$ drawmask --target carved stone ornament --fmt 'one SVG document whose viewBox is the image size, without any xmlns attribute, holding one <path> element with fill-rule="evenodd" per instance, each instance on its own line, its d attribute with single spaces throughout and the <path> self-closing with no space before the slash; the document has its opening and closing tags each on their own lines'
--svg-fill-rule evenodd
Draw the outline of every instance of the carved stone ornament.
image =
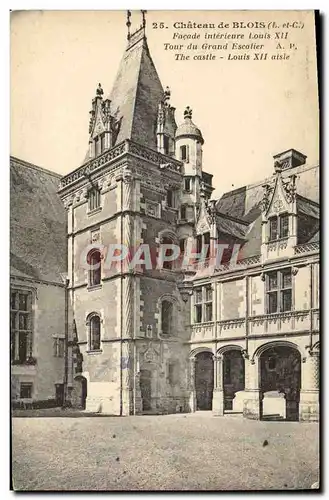
<svg viewBox="0 0 329 500">
<path fill-rule="evenodd" d="M 123 171 L 123 180 L 125 183 L 129 183 L 132 182 L 133 178 L 133 174 L 131 170 L 127 167 L 125 167 Z"/>
<path fill-rule="evenodd" d="M 100 240 L 100 231 L 95 231 L 91 233 L 91 243 L 99 242 Z"/>
<path fill-rule="evenodd" d="M 266 184 L 262 187 L 264 188 L 264 192 L 263 197 L 260 204 L 261 208 L 262 211 L 265 212 L 267 211 L 270 203 L 270 196 L 272 192 L 272 189 L 269 184 Z"/>
<path fill-rule="evenodd" d="M 144 356 L 144 361 L 150 363 L 157 363 L 159 358 L 159 355 L 155 349 L 153 348 L 151 342 L 148 348 L 144 353 L 143 358 Z"/>
<path fill-rule="evenodd" d="M 273 204 L 273 209 L 276 213 L 280 213 L 282 211 L 284 204 L 283 206 L 283 201 L 281 199 L 277 199 Z"/>
<path fill-rule="evenodd" d="M 291 176 L 290 177 L 288 182 L 283 184 L 283 185 L 285 192 L 287 201 L 290 203 L 294 202 L 296 197 L 296 176 L 295 174 Z"/>
</svg>

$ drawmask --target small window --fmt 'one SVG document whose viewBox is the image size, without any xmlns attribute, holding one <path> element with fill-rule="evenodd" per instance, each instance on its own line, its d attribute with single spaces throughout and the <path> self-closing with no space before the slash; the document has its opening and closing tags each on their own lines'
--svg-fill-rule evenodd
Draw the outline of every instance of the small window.
<svg viewBox="0 0 329 500">
<path fill-rule="evenodd" d="M 202 304 L 196 304 L 195 307 L 195 323 L 201 323 L 202 321 Z"/>
<path fill-rule="evenodd" d="M 94 141 L 95 141 L 95 156 L 97 157 L 101 152 L 101 143 L 100 138 L 101 137 L 97 136 Z"/>
<path fill-rule="evenodd" d="M 174 261 L 172 260 L 164 260 L 163 263 L 163 268 L 171 270 L 173 267 Z M 166 236 L 161 239 L 161 245 L 173 245 L 173 240 L 170 238 Z M 164 251 L 164 256 L 166 259 L 173 255 L 173 249 L 171 248 L 166 248 L 165 253 Z M 163 249 L 160 250 L 163 251 Z"/>
<path fill-rule="evenodd" d="M 192 189 L 192 179 L 189 177 L 188 177 L 184 179 L 184 191 L 188 193 L 191 193 Z"/>
<path fill-rule="evenodd" d="M 25 399 L 30 399 L 32 398 L 32 394 L 33 384 L 31 383 L 21 383 L 20 386 L 20 398 Z"/>
<path fill-rule="evenodd" d="M 278 235 L 278 221 L 277 217 L 276 217 L 269 219 L 270 223 L 270 238 L 269 236 L 270 241 L 276 240 Z"/>
<path fill-rule="evenodd" d="M 174 208 L 175 204 L 175 200 L 174 191 L 170 189 L 167 192 L 167 206 L 170 207 Z"/>
<path fill-rule="evenodd" d="M 89 211 L 91 211 L 95 210 L 100 207 L 100 202 L 101 200 L 100 195 L 101 197 L 100 192 L 98 188 L 94 188 L 89 191 L 88 196 Z"/>
<path fill-rule="evenodd" d="M 206 258 L 209 258 L 210 254 L 210 232 L 208 232 L 204 234 L 204 245 L 205 245 L 207 249 Z"/>
<path fill-rule="evenodd" d="M 196 289 L 195 292 L 195 303 L 201 303 L 202 301 L 202 289 L 200 288 L 201 289 Z"/>
<path fill-rule="evenodd" d="M 101 153 L 103 153 L 105 149 L 105 136 L 104 132 L 101 136 Z"/>
<path fill-rule="evenodd" d="M 87 262 L 90 267 L 89 272 L 89 286 L 95 286 L 100 284 L 101 282 L 101 255 L 99 250 L 95 249 L 89 253 L 87 258 Z"/>
<path fill-rule="evenodd" d="M 198 235 L 197 237 L 196 244 L 196 253 L 200 254 L 202 251 L 202 235 Z"/>
<path fill-rule="evenodd" d="M 169 137 L 165 135 L 163 137 L 164 153 L 164 154 L 168 155 L 169 153 Z"/>
<path fill-rule="evenodd" d="M 270 226 L 269 233 L 269 241 L 273 241 L 279 238 L 287 238 L 289 234 L 289 215 L 287 214 L 281 214 L 281 215 L 273 217 L 269 219 Z"/>
<path fill-rule="evenodd" d="M 182 205 L 181 208 L 181 218 L 182 220 L 186 220 L 187 213 L 187 209 L 185 205 Z"/>
<path fill-rule="evenodd" d="M 55 357 L 64 358 L 65 339 L 57 337 L 58 338 L 54 338 L 53 351 L 54 358 Z"/>
<path fill-rule="evenodd" d="M 180 147 L 180 157 L 181 161 L 188 162 L 188 146 L 186 145 L 184 145 Z"/>
<path fill-rule="evenodd" d="M 289 218 L 288 214 L 284 214 L 279 217 L 280 222 L 280 238 L 284 238 L 288 237 L 289 229 Z"/>
<path fill-rule="evenodd" d="M 206 286 L 205 289 L 205 301 L 208 302 L 212 301 L 212 290 L 211 286 Z"/>
<path fill-rule="evenodd" d="M 172 334 L 173 320 L 173 305 L 170 301 L 166 300 L 163 300 L 161 304 L 161 333 L 168 336 Z"/>
<path fill-rule="evenodd" d="M 205 306 L 205 319 L 206 323 L 208 320 L 209 322 L 212 321 L 212 303 L 206 303 Z"/>
<path fill-rule="evenodd" d="M 89 325 L 89 338 L 90 350 L 100 350 L 100 317 L 97 315 L 95 315 L 90 318 Z"/>
</svg>

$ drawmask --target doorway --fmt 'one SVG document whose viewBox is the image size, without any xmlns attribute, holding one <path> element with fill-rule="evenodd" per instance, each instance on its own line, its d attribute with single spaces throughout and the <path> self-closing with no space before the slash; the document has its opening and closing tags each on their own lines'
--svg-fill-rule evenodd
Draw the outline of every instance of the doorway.
<svg viewBox="0 0 329 500">
<path fill-rule="evenodd" d="M 152 409 L 151 404 L 151 372 L 152 371 L 144 369 L 140 371 L 140 387 L 142 402 L 142 410 L 145 411 L 149 411 Z"/>
<path fill-rule="evenodd" d="M 300 354 L 295 348 L 288 346 L 272 346 L 264 351 L 260 357 L 260 378 L 261 404 L 261 418 L 268 420 L 273 419 L 282 419 L 295 421 L 299 420 L 299 407 L 301 380 L 301 359 Z M 277 413 L 275 404 L 279 408 L 278 402 L 281 397 L 283 404 L 283 411 Z"/>
<path fill-rule="evenodd" d="M 55 384 L 55 394 L 56 406 L 60 406 L 59 407 L 63 406 L 64 402 L 64 384 L 62 383 L 58 384 Z"/>
<path fill-rule="evenodd" d="M 213 389 L 214 385 L 214 377 L 213 354 L 210 352 L 202 352 L 197 354 L 195 358 L 196 359 L 195 366 L 195 379 L 196 401 L 196 409 L 204 411 L 212 410 Z"/>
<path fill-rule="evenodd" d="M 235 410 L 234 405 L 234 399 L 237 392 L 244 390 L 245 386 L 245 363 L 240 350 L 235 350 L 234 349 L 225 352 L 223 356 L 223 379 L 224 401 L 224 411 L 231 411 Z"/>
</svg>

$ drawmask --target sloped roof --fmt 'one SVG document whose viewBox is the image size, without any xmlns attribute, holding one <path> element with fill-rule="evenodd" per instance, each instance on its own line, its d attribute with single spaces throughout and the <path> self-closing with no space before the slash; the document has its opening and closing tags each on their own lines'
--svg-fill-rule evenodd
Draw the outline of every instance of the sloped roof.
<svg viewBox="0 0 329 500">
<path fill-rule="evenodd" d="M 164 91 L 155 67 L 151 57 L 145 36 L 141 33 L 136 43 L 128 45 L 120 64 L 112 91 L 110 95 L 111 105 L 111 113 L 119 122 L 120 129 L 116 139 L 116 144 L 126 139 L 131 139 L 150 148 L 156 149 L 156 133 L 158 106 L 164 95 Z"/>
<path fill-rule="evenodd" d="M 62 283 L 60 273 L 66 272 L 67 268 L 66 258 L 67 254 L 66 241 L 66 215 L 64 207 L 57 193 L 59 181 L 61 176 L 11 156 L 10 163 L 11 180 L 10 185 L 10 234 L 11 238 L 10 249 L 10 273 L 15 276 L 32 278 L 38 280 Z"/>
<path fill-rule="evenodd" d="M 267 178 L 260 182 L 255 184 L 249 185 L 224 193 L 218 201 L 216 206 L 218 211 L 239 218 L 247 220 L 254 220 L 254 216 L 251 216 L 257 209 L 263 196 L 263 185 L 271 181 L 273 177 Z M 319 166 L 307 166 L 303 165 L 282 172 L 283 178 L 293 174 L 296 174 L 296 188 L 299 195 L 316 202 L 319 201 Z"/>
<path fill-rule="evenodd" d="M 260 253 L 262 232 L 261 229 L 261 214 L 260 203 L 263 197 L 264 190 L 263 185 L 269 182 L 272 179 L 264 179 L 262 182 L 240 188 L 223 194 L 221 198 L 217 201 L 216 207 L 218 215 L 217 220 L 218 227 L 226 226 L 227 222 L 221 214 L 225 214 L 250 224 L 245 230 L 244 238 L 246 241 L 243 245 L 240 254 L 240 258 L 245 258 L 256 255 Z M 293 174 L 296 174 L 297 204 L 297 209 L 299 216 L 299 224 L 298 243 L 304 243 L 310 241 L 319 241 L 314 239 L 319 232 L 319 206 L 318 202 L 319 198 L 319 170 L 318 166 L 311 167 L 303 165 L 282 172 L 283 178 Z M 238 238 L 233 226 L 230 234 Z"/>
<path fill-rule="evenodd" d="M 297 209 L 298 213 L 302 213 L 310 217 L 316 218 L 318 219 L 320 215 L 320 208 L 319 204 L 301 196 L 297 193 L 296 199 Z"/>
<path fill-rule="evenodd" d="M 246 234 L 248 230 L 248 225 L 242 221 L 234 220 L 226 215 L 227 214 L 222 214 L 217 212 L 216 219 L 216 224 L 218 231 L 225 234 L 230 235 L 238 239 L 244 239 Z"/>
</svg>

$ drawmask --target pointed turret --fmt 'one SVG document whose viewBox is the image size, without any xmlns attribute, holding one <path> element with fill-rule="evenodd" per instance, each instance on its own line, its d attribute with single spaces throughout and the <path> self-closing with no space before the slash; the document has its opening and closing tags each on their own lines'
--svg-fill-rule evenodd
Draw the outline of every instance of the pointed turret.
<svg viewBox="0 0 329 500">
<path fill-rule="evenodd" d="M 90 133 L 90 148 L 87 160 L 100 154 L 105 150 L 125 140 L 129 139 L 156 150 L 159 149 L 158 124 L 159 107 L 165 102 L 168 96 L 163 88 L 150 54 L 145 33 L 146 22 L 145 17 L 146 11 L 142 11 L 142 25 L 134 32 L 130 34 L 130 20 L 131 14 L 128 10 L 127 24 L 128 34 L 127 33 L 128 44 L 120 64 L 119 69 L 112 90 L 108 99 L 103 100 L 103 89 L 101 94 L 97 92 L 91 112 Z M 103 143 L 103 147 L 97 149 L 97 144 L 95 145 L 94 128 L 104 128 L 104 116 L 108 122 L 107 130 L 110 137 Z M 167 106 L 169 110 L 172 133 L 172 151 L 165 151 L 169 154 L 174 154 L 174 135 L 177 127 L 174 118 L 174 108 Z"/>
</svg>

